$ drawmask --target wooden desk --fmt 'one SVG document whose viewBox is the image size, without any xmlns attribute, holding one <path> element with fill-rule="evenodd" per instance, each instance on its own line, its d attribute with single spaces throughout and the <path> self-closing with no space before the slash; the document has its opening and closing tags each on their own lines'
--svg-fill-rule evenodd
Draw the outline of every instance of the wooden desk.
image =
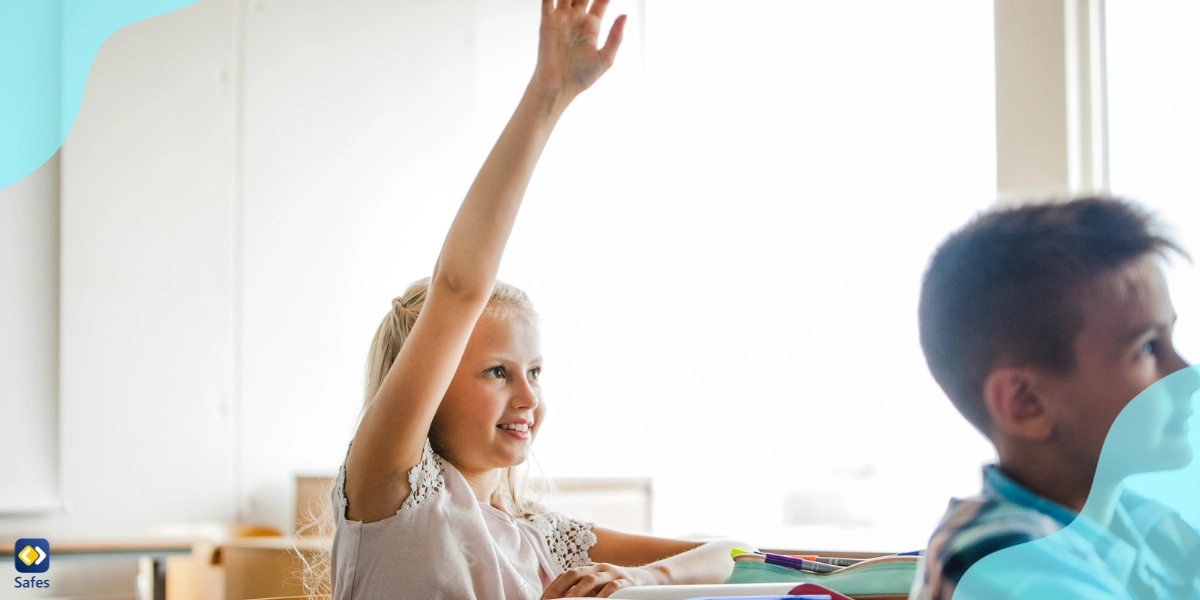
<svg viewBox="0 0 1200 600">
<path fill-rule="evenodd" d="M 165 570 L 168 557 L 192 555 L 194 540 L 149 538 L 143 539 L 76 541 L 62 541 L 50 540 L 51 567 L 46 575 L 53 583 L 53 591 L 45 590 L 46 594 L 39 594 L 37 590 L 30 590 L 21 596 L 33 599 L 40 597 L 103 598 L 107 600 L 165 600 Z M 0 561 L 12 561 L 15 539 L 0 541 Z"/>
<path fill-rule="evenodd" d="M 56 557 L 60 555 L 82 556 L 93 555 L 103 555 L 107 556 L 128 554 L 139 555 L 162 554 L 190 554 L 194 540 L 188 539 L 163 539 L 153 538 L 147 539 L 73 541 L 62 542 L 50 540 L 51 554 Z M 13 556 L 13 551 L 16 539 L 0 540 L 0 559 Z"/>
<path fill-rule="evenodd" d="M 53 592 L 26 594 L 31 600 L 42 597 L 102 598 L 106 600 L 241 600 L 304 594 L 298 572 L 303 568 L 301 554 L 310 558 L 323 548 L 328 548 L 331 540 L 322 538 L 274 537 L 231 538 L 223 541 L 187 539 L 139 539 L 50 542 L 51 566 L 48 575 L 54 583 Z M 12 560 L 15 538 L 0 543 L 0 560 Z"/>
</svg>

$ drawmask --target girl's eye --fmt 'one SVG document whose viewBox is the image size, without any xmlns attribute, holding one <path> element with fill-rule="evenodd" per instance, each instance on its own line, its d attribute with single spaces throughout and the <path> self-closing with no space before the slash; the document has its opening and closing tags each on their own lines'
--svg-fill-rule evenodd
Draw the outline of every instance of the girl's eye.
<svg viewBox="0 0 1200 600">
<path fill-rule="evenodd" d="M 530 379 L 534 381 L 539 381 L 540 375 L 542 368 L 540 367 L 535 367 L 529 371 Z"/>
<path fill-rule="evenodd" d="M 497 378 L 503 378 L 505 375 L 505 371 L 503 366 L 497 366 L 490 369 L 486 372 L 490 375 Z"/>
</svg>

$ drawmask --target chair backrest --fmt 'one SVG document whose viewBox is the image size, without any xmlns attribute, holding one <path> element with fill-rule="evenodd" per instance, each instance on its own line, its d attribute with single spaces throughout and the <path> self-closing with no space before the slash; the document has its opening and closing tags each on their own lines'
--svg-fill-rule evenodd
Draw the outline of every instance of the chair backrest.
<svg viewBox="0 0 1200 600">
<path fill-rule="evenodd" d="M 321 533 L 315 525 L 315 519 L 331 509 L 330 494 L 335 478 L 334 476 L 305 476 L 297 475 L 296 480 L 296 499 L 294 517 L 294 530 L 296 535 L 306 537 L 320 537 Z"/>
<path fill-rule="evenodd" d="M 542 505 L 570 516 L 594 522 L 604 527 L 632 533 L 651 533 L 653 503 L 652 478 L 561 478 L 554 481 L 553 491 L 545 494 L 540 501 Z"/>
</svg>

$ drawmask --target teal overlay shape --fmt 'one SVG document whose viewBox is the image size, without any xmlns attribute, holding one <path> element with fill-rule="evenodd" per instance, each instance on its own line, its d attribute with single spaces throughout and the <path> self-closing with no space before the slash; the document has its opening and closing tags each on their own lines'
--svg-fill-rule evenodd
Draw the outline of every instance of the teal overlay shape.
<svg viewBox="0 0 1200 600">
<path fill-rule="evenodd" d="M 1065 528 L 1049 536 L 997 551 L 979 560 L 967 570 L 955 590 L 952 600 L 1006 599 L 1043 600 L 1072 598 L 1200 600 L 1200 424 L 1195 422 L 1200 411 L 1200 367 L 1192 366 L 1167 376 L 1137 395 L 1119 414 L 1104 442 L 1091 491 L 1080 514 Z"/>
<path fill-rule="evenodd" d="M 74 124 L 81 103 L 88 74 L 96 54 L 107 38 L 129 24 L 178 10 L 192 4 L 197 0 L 0 0 L 0 189 L 10 186 L 33 172 L 57 152 Z"/>
</svg>

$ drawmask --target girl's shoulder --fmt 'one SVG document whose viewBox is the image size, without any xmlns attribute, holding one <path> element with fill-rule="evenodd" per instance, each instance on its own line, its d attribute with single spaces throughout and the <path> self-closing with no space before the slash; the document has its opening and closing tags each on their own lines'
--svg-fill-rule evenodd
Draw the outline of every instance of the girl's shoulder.
<svg viewBox="0 0 1200 600">
<path fill-rule="evenodd" d="M 410 492 L 397 510 L 397 514 L 407 510 L 412 510 L 446 490 L 444 460 L 433 450 L 430 441 L 426 438 L 420 461 L 408 473 Z M 346 461 L 344 460 L 340 468 L 331 493 L 333 502 L 341 520 L 346 518 L 347 502 L 344 491 L 346 472 Z"/>
<path fill-rule="evenodd" d="M 404 500 L 398 512 L 409 508 L 413 508 L 445 490 L 446 486 L 445 480 L 443 459 L 432 449 L 431 442 L 426 437 L 421 459 L 409 473 L 408 479 L 411 491 L 408 498 Z"/>
<path fill-rule="evenodd" d="M 596 537 L 592 531 L 593 523 L 570 517 L 554 511 L 543 510 L 524 515 L 524 519 L 534 526 L 543 535 L 552 556 L 563 570 L 584 566 L 591 561 L 587 553 L 596 544 Z"/>
</svg>

